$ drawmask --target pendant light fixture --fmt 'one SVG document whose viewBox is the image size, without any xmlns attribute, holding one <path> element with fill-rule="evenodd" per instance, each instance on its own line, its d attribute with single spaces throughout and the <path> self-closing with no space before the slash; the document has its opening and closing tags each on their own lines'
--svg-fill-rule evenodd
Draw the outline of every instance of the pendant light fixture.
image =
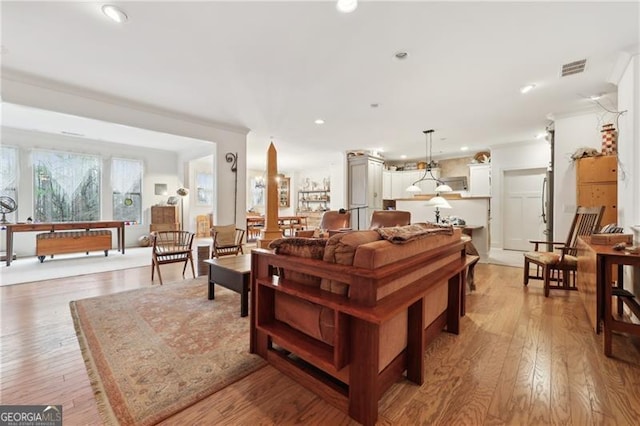
<svg viewBox="0 0 640 426">
<path fill-rule="evenodd" d="M 423 176 L 414 182 L 410 186 L 406 188 L 406 192 L 418 193 L 423 191 L 417 184 L 422 181 L 431 180 L 435 181 L 437 184 L 435 191 L 436 193 L 445 192 L 451 192 L 452 188 L 436 178 L 435 177 L 432 172 L 432 135 L 435 131 L 432 129 L 422 131 L 426 136 L 426 156 L 427 164 Z"/>
</svg>

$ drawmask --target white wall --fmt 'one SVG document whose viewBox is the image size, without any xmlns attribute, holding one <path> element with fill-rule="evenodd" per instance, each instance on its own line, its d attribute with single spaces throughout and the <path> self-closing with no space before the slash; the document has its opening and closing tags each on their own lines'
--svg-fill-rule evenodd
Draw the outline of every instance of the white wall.
<svg viewBox="0 0 640 426">
<path fill-rule="evenodd" d="M 214 156 L 211 154 L 191 161 L 189 164 L 189 182 L 188 187 L 190 190 L 189 196 L 184 199 L 186 207 L 184 212 L 185 216 L 185 225 L 184 229 L 196 233 L 197 229 L 196 217 L 199 215 L 208 215 L 213 213 L 213 203 L 208 205 L 202 205 L 198 204 L 197 196 L 197 184 L 196 179 L 198 173 L 208 173 L 214 175 L 211 183 L 215 186 Z"/>
<path fill-rule="evenodd" d="M 633 225 L 640 225 L 640 97 L 640 58 L 637 54 L 631 60 L 618 85 L 618 111 L 627 111 L 620 116 L 618 123 L 618 149 L 619 155 L 618 200 L 618 216 L 620 224 L 627 230 Z"/>
<path fill-rule="evenodd" d="M 301 171 L 279 171 L 291 179 L 290 184 L 291 193 L 290 198 L 291 204 L 289 208 L 283 208 L 279 209 L 279 215 L 294 215 L 297 213 L 298 201 L 298 191 L 302 189 L 306 178 L 313 182 L 314 181 L 322 185 L 323 179 L 328 178 L 330 182 L 330 201 L 328 204 L 329 208 L 335 210 L 346 207 L 346 153 L 336 153 L 334 160 L 325 165 L 321 165 L 317 168 L 300 170 Z M 252 200 L 251 178 L 260 177 L 265 177 L 265 170 L 248 170 L 246 181 L 246 209 L 253 208 L 257 213 L 264 214 L 264 205 L 260 205 L 254 206 Z"/>
<path fill-rule="evenodd" d="M 631 225 L 640 226 L 640 58 L 637 54 L 631 58 L 618 84 L 618 111 L 626 111 L 620 118 L 618 122 L 618 151 L 619 155 L 618 198 L 618 214 L 619 222 L 624 228 L 626 232 L 631 232 Z M 640 296 L 640 268 L 636 268 L 633 272 L 628 266 L 625 270 L 625 288 L 633 292 L 636 296 Z M 640 240 L 634 242 L 640 245 Z"/>
<path fill-rule="evenodd" d="M 84 139 L 62 135 L 58 135 L 1 127 L 3 145 L 19 147 L 19 156 L 20 178 L 19 183 L 17 221 L 24 221 L 33 214 L 33 170 L 30 163 L 30 152 L 34 149 L 46 149 L 96 155 L 102 156 L 102 175 L 103 189 L 101 201 L 101 215 L 104 220 L 112 219 L 112 205 L 109 169 L 110 161 L 112 157 L 142 160 L 144 167 L 144 176 L 142 192 L 143 224 L 126 226 L 125 239 L 125 246 L 135 246 L 139 237 L 149 232 L 150 214 L 150 206 L 166 201 L 169 196 L 156 196 L 154 192 L 156 183 L 166 183 L 171 196 L 179 185 L 177 174 L 177 155 L 172 152 L 112 143 Z M 35 256 L 35 233 L 15 233 L 14 238 L 14 252 L 19 256 Z M 4 230 L 0 238 L 3 249 L 6 239 Z"/>
<path fill-rule="evenodd" d="M 463 218 L 467 225 L 481 226 L 484 228 L 474 230 L 472 236 L 472 241 L 483 261 L 487 260 L 489 245 L 489 198 L 469 198 L 465 199 L 450 199 L 448 201 L 452 208 L 440 211 L 441 217 L 456 216 Z M 420 200 L 396 200 L 396 206 L 397 210 L 408 211 L 411 213 L 411 223 L 424 222 L 435 222 L 435 208 L 432 206 L 427 206 L 427 200 L 422 199 Z"/>
<path fill-rule="evenodd" d="M 490 235 L 491 247 L 503 248 L 503 185 L 504 175 L 506 171 L 522 170 L 538 168 L 548 168 L 550 161 L 550 148 L 549 143 L 544 140 L 534 140 L 516 144 L 491 146 L 491 196 Z"/>
<path fill-rule="evenodd" d="M 554 241 L 564 241 L 567 235 L 576 210 L 576 175 L 575 165 L 570 156 L 580 147 L 589 147 L 601 150 L 601 127 L 603 123 L 601 119 L 601 111 L 593 111 L 579 114 L 556 118 L 555 123 L 555 176 L 554 211 Z"/>
</svg>

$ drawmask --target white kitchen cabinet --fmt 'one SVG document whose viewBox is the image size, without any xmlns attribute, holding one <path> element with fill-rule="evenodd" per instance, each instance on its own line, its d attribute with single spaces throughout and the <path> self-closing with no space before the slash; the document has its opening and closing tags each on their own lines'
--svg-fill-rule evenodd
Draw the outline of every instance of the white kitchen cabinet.
<svg viewBox="0 0 640 426">
<path fill-rule="evenodd" d="M 352 224 L 353 229 L 368 229 L 371 215 L 373 210 L 378 210 L 382 209 L 383 189 L 383 162 L 382 158 L 365 155 L 359 155 L 348 158 L 349 208 L 351 210 Z"/>
<path fill-rule="evenodd" d="M 382 197 L 384 200 L 388 200 L 393 199 L 392 192 L 392 173 L 394 172 L 387 170 L 383 170 L 382 181 L 383 179 L 382 188 Z"/>
<path fill-rule="evenodd" d="M 389 172 L 391 175 L 391 195 L 392 199 L 412 198 L 415 193 L 408 192 L 406 189 L 415 182 L 422 178 L 425 174 L 425 170 L 411 170 L 407 171 L 393 171 Z M 437 183 L 431 179 L 431 175 L 427 172 L 427 179 L 417 183 L 417 185 L 421 190 L 421 194 L 434 194 Z M 439 169 L 433 169 L 433 174 L 435 178 L 439 178 Z"/>
<path fill-rule="evenodd" d="M 480 163 L 478 164 L 469 164 L 469 196 L 484 196 L 489 197 L 491 194 L 491 164 Z"/>
</svg>

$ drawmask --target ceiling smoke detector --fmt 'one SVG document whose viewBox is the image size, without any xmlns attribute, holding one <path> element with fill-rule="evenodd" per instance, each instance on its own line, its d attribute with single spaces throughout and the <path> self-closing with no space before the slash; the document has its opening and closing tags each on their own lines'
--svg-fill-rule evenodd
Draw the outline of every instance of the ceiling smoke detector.
<svg viewBox="0 0 640 426">
<path fill-rule="evenodd" d="M 586 64 L 586 59 L 576 61 L 562 65 L 562 69 L 561 74 L 562 77 L 580 73 L 584 72 Z"/>
</svg>

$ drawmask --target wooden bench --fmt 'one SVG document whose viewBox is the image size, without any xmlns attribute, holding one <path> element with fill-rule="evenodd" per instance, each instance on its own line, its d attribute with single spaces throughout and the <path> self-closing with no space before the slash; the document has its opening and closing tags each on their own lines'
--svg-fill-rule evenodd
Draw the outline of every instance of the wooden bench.
<svg viewBox="0 0 640 426">
<path fill-rule="evenodd" d="M 50 255 L 52 258 L 54 254 L 61 254 L 82 252 L 86 252 L 103 250 L 106 257 L 112 246 L 112 234 L 110 230 L 86 230 L 84 231 L 50 232 L 42 233 L 36 235 L 36 255 L 42 264 L 46 256 Z"/>
</svg>

